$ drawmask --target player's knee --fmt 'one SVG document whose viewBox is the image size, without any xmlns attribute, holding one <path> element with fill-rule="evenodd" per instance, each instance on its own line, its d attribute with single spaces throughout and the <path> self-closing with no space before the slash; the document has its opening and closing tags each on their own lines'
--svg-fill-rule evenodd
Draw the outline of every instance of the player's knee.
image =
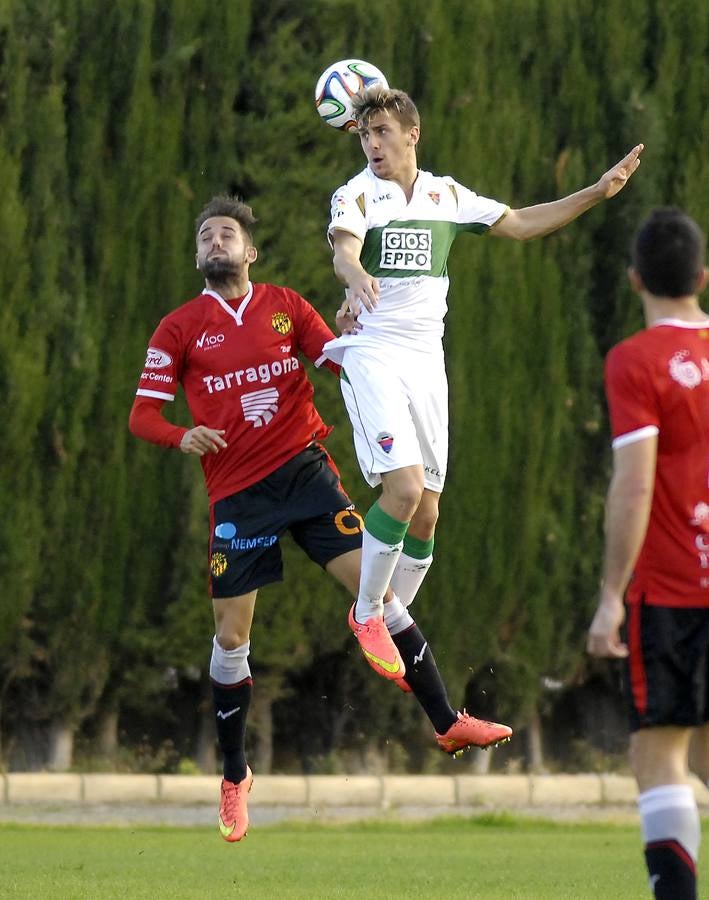
<svg viewBox="0 0 709 900">
<path fill-rule="evenodd" d="M 416 536 L 420 535 L 422 540 L 426 540 L 432 538 L 434 534 L 439 516 L 437 508 L 425 508 L 419 507 L 415 515 L 416 531 Z"/>
<path fill-rule="evenodd" d="M 240 632 L 234 628 L 230 628 L 223 626 L 216 632 L 216 638 L 217 642 L 222 649 L 227 652 L 235 650 L 240 647 L 248 645 L 250 636 L 248 632 Z"/>
<path fill-rule="evenodd" d="M 396 485 L 394 489 L 390 493 L 390 500 L 394 502 L 401 511 L 400 521 L 409 521 L 415 514 L 420 504 L 424 488 L 413 481 L 407 481 Z"/>
</svg>

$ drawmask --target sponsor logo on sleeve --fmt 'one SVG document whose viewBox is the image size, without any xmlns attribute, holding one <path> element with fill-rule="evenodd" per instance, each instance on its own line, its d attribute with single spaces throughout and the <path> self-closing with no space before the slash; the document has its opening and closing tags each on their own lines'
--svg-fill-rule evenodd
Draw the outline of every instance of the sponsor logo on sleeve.
<svg viewBox="0 0 709 900">
<path fill-rule="evenodd" d="M 173 361 L 171 356 L 166 352 L 158 348 L 153 347 L 149 347 L 147 353 L 145 364 L 145 369 L 158 369 L 165 368 L 171 365 Z"/>
<path fill-rule="evenodd" d="M 415 270 L 430 270 L 432 261 L 432 242 L 430 229 L 406 228 L 385 228 L 382 232 L 381 261 L 380 265 L 382 269 Z"/>
</svg>

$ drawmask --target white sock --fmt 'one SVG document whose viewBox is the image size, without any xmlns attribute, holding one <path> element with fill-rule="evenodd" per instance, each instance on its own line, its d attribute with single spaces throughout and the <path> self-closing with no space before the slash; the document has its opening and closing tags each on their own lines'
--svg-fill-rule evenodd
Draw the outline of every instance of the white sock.
<svg viewBox="0 0 709 900">
<path fill-rule="evenodd" d="M 383 604 L 383 614 L 385 624 L 390 635 L 397 635 L 415 623 L 407 609 L 398 597 L 394 596 L 391 600 Z"/>
<path fill-rule="evenodd" d="M 390 582 L 403 545 L 403 541 L 396 544 L 388 544 L 377 539 L 365 527 L 363 534 L 361 572 L 359 590 L 354 613 L 355 620 L 361 623 L 372 617 L 379 617 L 383 615 L 383 597 Z"/>
<path fill-rule="evenodd" d="M 670 839 L 677 841 L 687 852 L 696 863 L 698 856 L 701 833 L 699 817 L 696 801 L 691 786 L 683 784 L 671 784 L 652 788 L 640 794 L 638 800 L 643 836 L 645 844 Z"/>
<path fill-rule="evenodd" d="M 410 606 L 414 599 L 433 561 L 433 556 L 431 555 L 424 559 L 416 559 L 402 552 L 399 557 L 391 581 L 391 587 L 406 608 Z"/>
<path fill-rule="evenodd" d="M 218 642 L 215 635 L 213 639 L 213 646 L 210 664 L 210 678 L 215 682 L 222 685 L 230 685 L 237 684 L 250 676 L 251 672 L 248 662 L 248 657 L 250 649 L 250 641 L 232 650 L 224 650 Z"/>
</svg>

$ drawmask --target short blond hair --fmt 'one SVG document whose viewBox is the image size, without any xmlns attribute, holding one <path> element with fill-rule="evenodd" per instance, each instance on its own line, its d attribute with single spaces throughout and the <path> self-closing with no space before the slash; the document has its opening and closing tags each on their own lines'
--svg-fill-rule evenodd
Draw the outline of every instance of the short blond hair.
<svg viewBox="0 0 709 900">
<path fill-rule="evenodd" d="M 352 100 L 353 115 L 358 127 L 367 124 L 374 114 L 382 111 L 387 112 L 396 118 L 404 128 L 420 127 L 420 116 L 414 103 L 404 91 L 384 87 L 381 83 L 377 82 L 354 96 Z"/>
</svg>

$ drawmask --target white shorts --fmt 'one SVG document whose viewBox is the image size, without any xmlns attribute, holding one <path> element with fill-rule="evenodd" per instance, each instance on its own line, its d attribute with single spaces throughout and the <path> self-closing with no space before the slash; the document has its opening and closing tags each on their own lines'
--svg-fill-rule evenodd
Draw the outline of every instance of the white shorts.
<svg viewBox="0 0 709 900">
<path fill-rule="evenodd" d="M 379 484 L 383 473 L 418 464 L 423 466 L 425 487 L 438 493 L 442 491 L 446 473 L 448 449 L 448 390 L 443 353 L 434 353 L 346 347 L 342 363 L 341 389 L 353 429 L 355 449 L 363 476 L 371 487 Z"/>
</svg>

